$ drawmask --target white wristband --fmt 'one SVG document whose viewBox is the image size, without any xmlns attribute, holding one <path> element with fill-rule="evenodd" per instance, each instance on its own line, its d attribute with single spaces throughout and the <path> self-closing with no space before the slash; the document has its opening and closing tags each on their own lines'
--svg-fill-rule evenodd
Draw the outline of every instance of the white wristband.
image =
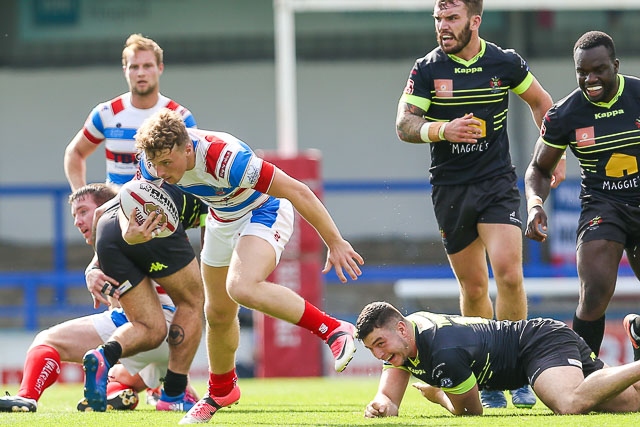
<svg viewBox="0 0 640 427">
<path fill-rule="evenodd" d="M 561 159 L 562 160 L 566 160 L 567 156 L 566 151 L 562 154 Z"/>
<path fill-rule="evenodd" d="M 536 195 L 531 197 L 527 200 L 527 213 L 532 209 L 535 207 L 543 207 L 543 202 L 542 198 Z"/>
<path fill-rule="evenodd" d="M 421 140 L 427 143 L 435 142 L 429 138 L 429 128 L 435 123 L 431 122 L 426 122 L 421 126 L 420 131 L 420 136 Z"/>
<path fill-rule="evenodd" d="M 446 139 L 444 133 L 448 122 L 443 122 L 439 130 L 438 135 L 440 140 L 443 141 Z"/>
</svg>

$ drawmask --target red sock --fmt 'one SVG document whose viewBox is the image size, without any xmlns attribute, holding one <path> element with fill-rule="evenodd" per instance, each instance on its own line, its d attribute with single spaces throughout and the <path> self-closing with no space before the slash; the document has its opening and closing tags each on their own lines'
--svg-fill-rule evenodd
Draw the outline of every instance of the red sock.
<svg viewBox="0 0 640 427">
<path fill-rule="evenodd" d="M 124 390 L 133 388 L 130 385 L 126 385 L 121 383 L 117 381 L 109 381 L 107 384 L 107 395 L 108 397 L 119 393 Z"/>
<path fill-rule="evenodd" d="M 209 377 L 208 387 L 208 391 L 210 396 L 215 396 L 220 397 L 225 396 L 230 393 L 235 386 L 237 382 L 237 376 L 235 368 L 230 371 L 224 374 L 214 374 L 210 372 Z"/>
<path fill-rule="evenodd" d="M 47 345 L 38 345 L 27 352 L 26 358 L 23 370 L 23 376 L 20 387 L 17 395 L 23 397 L 34 399 L 38 401 L 45 389 L 51 386 L 57 379 L 60 373 L 60 355 L 56 349 Z"/>
<path fill-rule="evenodd" d="M 331 332 L 340 325 L 339 321 L 323 312 L 316 307 L 305 300 L 305 309 L 301 318 L 297 325 L 309 330 L 320 338 L 325 342 L 330 332 Z"/>
</svg>

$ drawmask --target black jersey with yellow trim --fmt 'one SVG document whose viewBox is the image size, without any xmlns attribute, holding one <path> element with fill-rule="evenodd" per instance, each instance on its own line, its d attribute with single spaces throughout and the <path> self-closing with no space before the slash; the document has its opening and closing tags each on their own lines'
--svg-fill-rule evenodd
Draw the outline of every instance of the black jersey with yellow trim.
<svg viewBox="0 0 640 427">
<path fill-rule="evenodd" d="M 553 147 L 564 149 L 568 146 L 579 161 L 581 170 L 581 198 L 587 199 L 593 196 L 636 206 L 640 206 L 640 79 L 633 76 L 619 75 L 619 88 L 613 99 L 607 103 L 592 103 L 579 88 L 552 106 L 545 116 L 541 129 L 541 137 L 543 142 Z"/>
<path fill-rule="evenodd" d="M 453 185 L 466 184 L 488 179 L 514 171 L 509 151 L 509 142 L 507 130 L 508 93 L 510 89 L 517 94 L 521 94 L 529 88 L 534 79 L 525 60 L 514 50 L 501 48 L 494 44 L 481 39 L 481 51 L 473 58 L 467 61 L 453 55 L 446 55 L 439 46 L 422 58 L 417 58 L 400 101 L 415 105 L 426 112 L 425 118 L 430 121 L 449 121 L 471 113 L 482 122 L 483 135 L 476 144 L 441 142 L 430 143 L 431 155 L 430 179 L 433 185 Z"/>
<path fill-rule="evenodd" d="M 208 211 L 208 207 L 202 200 L 190 193 L 183 191 L 180 187 L 163 181 L 161 187 L 170 194 L 176 205 L 180 214 L 179 216 L 182 226 L 185 230 L 191 228 L 196 228 L 201 226 L 201 219 L 202 215 L 206 215 Z"/>
<path fill-rule="evenodd" d="M 520 336 L 525 326 L 525 321 L 493 321 L 478 317 L 468 317 L 427 312 L 417 312 L 406 317 L 414 323 L 418 353 L 415 359 L 409 358 L 403 367 L 417 378 L 429 384 L 455 394 L 461 394 L 470 390 L 476 382 L 480 389 L 489 389 L 502 390 L 518 388 L 527 383 L 526 374 L 520 361 Z M 392 367 L 387 363 L 386 368 Z"/>
</svg>

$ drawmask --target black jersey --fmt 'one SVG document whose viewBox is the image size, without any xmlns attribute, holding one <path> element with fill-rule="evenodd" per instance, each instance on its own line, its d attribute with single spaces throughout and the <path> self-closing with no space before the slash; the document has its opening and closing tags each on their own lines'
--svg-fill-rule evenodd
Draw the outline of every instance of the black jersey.
<svg viewBox="0 0 640 427">
<path fill-rule="evenodd" d="M 481 39 L 481 51 L 469 61 L 445 54 L 439 46 L 422 58 L 417 58 L 400 101 L 419 107 L 426 112 L 425 119 L 432 121 L 450 121 L 472 112 L 483 124 L 483 135 L 476 144 L 441 142 L 430 143 L 431 157 L 430 178 L 433 185 L 460 185 L 487 179 L 514 171 L 509 152 L 509 142 L 507 132 L 508 93 L 511 89 L 515 94 L 521 94 L 529 88 L 534 79 L 525 60 L 513 50 L 506 50 Z"/>
<path fill-rule="evenodd" d="M 209 207 L 201 199 L 190 193 L 185 192 L 177 186 L 163 181 L 161 187 L 169 193 L 176 204 L 177 207 L 180 214 L 179 216 L 183 229 L 196 228 L 201 226 L 201 218 L 203 215 L 207 215 Z"/>
<path fill-rule="evenodd" d="M 477 317 L 468 317 L 422 312 L 418 312 L 407 316 L 415 325 L 416 343 L 418 350 L 416 359 L 408 359 L 404 366 L 413 376 L 429 384 L 455 394 L 462 394 L 471 389 L 477 382 L 480 389 L 494 389 L 498 390 L 515 389 L 528 383 L 526 372 L 521 362 L 520 339 L 527 321 L 494 321 Z"/>
<path fill-rule="evenodd" d="M 541 137 L 543 142 L 553 147 L 564 149 L 568 146 L 579 161 L 581 170 L 581 198 L 598 197 L 633 205 L 640 206 L 640 176 L 639 172 L 640 146 L 640 79 L 632 76 L 619 75 L 619 91 L 609 103 L 592 103 L 579 88 L 552 106 L 545 117 L 541 129 Z"/>
</svg>

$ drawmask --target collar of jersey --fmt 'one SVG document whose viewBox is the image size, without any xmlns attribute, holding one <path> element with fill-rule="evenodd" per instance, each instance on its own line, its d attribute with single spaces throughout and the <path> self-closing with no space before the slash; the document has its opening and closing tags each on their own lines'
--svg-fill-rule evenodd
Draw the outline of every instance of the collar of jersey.
<svg viewBox="0 0 640 427">
<path fill-rule="evenodd" d="M 468 67 L 469 66 L 476 62 L 478 59 L 484 55 L 486 48 L 486 44 L 484 40 L 480 38 L 481 47 L 480 51 L 472 58 L 468 61 L 461 58 L 457 56 L 452 54 L 448 54 L 448 57 L 452 59 L 452 60 L 461 64 Z"/>
<path fill-rule="evenodd" d="M 413 325 L 414 333 L 414 338 L 416 349 L 416 356 L 415 358 L 407 357 L 407 359 L 412 366 L 415 367 L 420 363 L 419 354 L 419 349 L 417 345 L 418 328 L 416 324 L 413 320 L 410 320 Z"/>
<path fill-rule="evenodd" d="M 608 108 L 615 104 L 622 93 L 625 85 L 625 80 L 623 75 L 618 74 L 617 77 L 618 77 L 619 87 L 617 92 L 615 96 L 608 102 L 591 102 L 583 90 L 583 96 L 591 103 L 599 107 Z"/>
</svg>

